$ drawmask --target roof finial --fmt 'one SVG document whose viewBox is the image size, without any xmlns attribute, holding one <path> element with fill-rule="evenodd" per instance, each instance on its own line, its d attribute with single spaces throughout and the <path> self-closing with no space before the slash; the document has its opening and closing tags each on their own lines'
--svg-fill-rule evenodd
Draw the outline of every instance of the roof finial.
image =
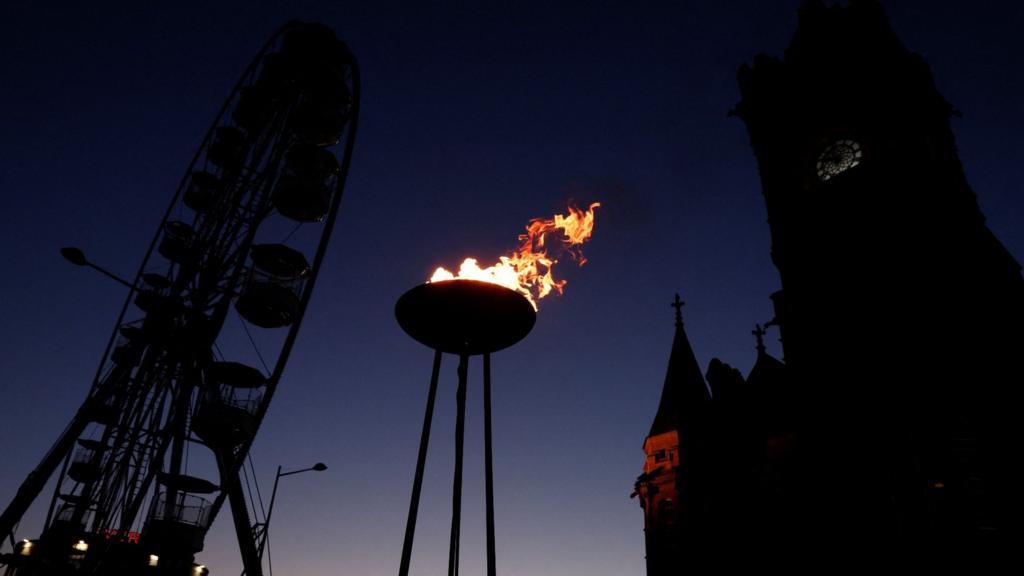
<svg viewBox="0 0 1024 576">
<path fill-rule="evenodd" d="M 681 312 L 681 308 L 686 304 L 680 298 L 678 293 L 676 293 L 673 303 L 671 305 L 675 310 L 675 325 L 680 328 L 683 324 Z"/>
<path fill-rule="evenodd" d="M 765 347 L 763 337 L 766 333 L 766 331 L 760 324 L 756 324 L 754 330 L 750 333 L 755 336 L 757 344 L 757 350 L 759 354 L 765 353 Z"/>
</svg>

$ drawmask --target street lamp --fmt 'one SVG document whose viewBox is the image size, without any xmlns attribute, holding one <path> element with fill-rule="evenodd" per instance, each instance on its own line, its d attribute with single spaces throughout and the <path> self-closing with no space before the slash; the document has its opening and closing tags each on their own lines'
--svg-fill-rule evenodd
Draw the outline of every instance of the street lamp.
<svg viewBox="0 0 1024 576">
<path fill-rule="evenodd" d="M 89 267 L 124 285 L 129 288 L 134 288 L 133 284 L 109 271 L 88 260 L 83 251 L 75 247 L 65 247 L 60 250 L 61 255 L 69 262 L 77 266 L 84 266 Z"/>
<path fill-rule="evenodd" d="M 320 472 L 326 470 L 327 466 L 323 462 L 319 462 L 310 467 L 286 472 L 282 472 L 282 467 L 278 466 L 273 487 L 269 506 L 263 523 L 258 523 L 254 526 L 254 530 L 257 541 L 257 557 L 259 562 L 262 562 L 262 558 L 267 540 L 269 526 L 276 496 L 279 481 L 281 477 L 312 471 Z"/>
</svg>

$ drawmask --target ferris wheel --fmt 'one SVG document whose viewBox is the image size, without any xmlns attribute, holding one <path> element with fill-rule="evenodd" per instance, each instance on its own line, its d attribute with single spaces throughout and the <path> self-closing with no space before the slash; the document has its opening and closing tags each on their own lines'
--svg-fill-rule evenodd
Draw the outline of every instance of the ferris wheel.
<svg viewBox="0 0 1024 576">
<path fill-rule="evenodd" d="M 8 576 L 84 573 L 203 575 L 207 569 L 193 562 L 208 529 L 225 501 L 230 503 L 247 574 L 262 574 L 238 474 L 279 383 L 316 280 L 340 204 L 356 132 L 360 84 L 356 59 L 330 29 L 318 24 L 292 22 L 275 33 L 247 67 L 198 148 L 138 269 L 88 394 L 73 419 L 0 516 L 0 537 L 15 543 L 12 531 L 55 473 L 56 482 L 41 537 L 16 543 L 13 552 L 0 558 Z M 205 459 L 214 464 L 201 475 L 190 468 L 190 461 Z M 85 264 L 81 251 L 64 249 L 67 258 Z"/>
</svg>

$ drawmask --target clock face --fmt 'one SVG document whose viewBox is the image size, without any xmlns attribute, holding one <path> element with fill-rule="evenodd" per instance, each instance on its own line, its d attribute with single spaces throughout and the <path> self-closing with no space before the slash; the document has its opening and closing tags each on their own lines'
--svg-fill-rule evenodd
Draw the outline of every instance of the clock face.
<svg viewBox="0 0 1024 576">
<path fill-rule="evenodd" d="M 862 150 L 860 144 L 855 141 L 847 139 L 837 141 L 829 145 L 822 151 L 817 160 L 816 169 L 819 180 L 823 182 L 860 164 L 862 159 Z"/>
</svg>

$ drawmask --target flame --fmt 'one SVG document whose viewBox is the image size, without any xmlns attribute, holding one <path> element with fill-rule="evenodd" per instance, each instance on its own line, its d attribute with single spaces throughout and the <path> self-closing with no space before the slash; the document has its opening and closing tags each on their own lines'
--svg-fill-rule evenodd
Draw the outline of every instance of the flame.
<svg viewBox="0 0 1024 576">
<path fill-rule="evenodd" d="M 482 269 L 475 258 L 466 258 L 461 264 L 457 275 L 439 266 L 428 282 L 439 282 L 456 279 L 468 279 L 494 283 L 519 292 L 537 309 L 537 302 L 555 290 L 561 295 L 567 281 L 554 279 L 552 269 L 562 254 L 567 254 L 581 266 L 586 262 L 580 247 L 592 236 L 594 223 L 594 210 L 601 205 L 595 201 L 585 211 L 570 203 L 567 215 L 557 214 L 550 219 L 532 219 L 526 227 L 526 233 L 519 235 L 520 247 L 509 255 L 500 257 L 498 263 Z M 559 232 L 554 245 L 546 240 L 549 234 Z"/>
</svg>

